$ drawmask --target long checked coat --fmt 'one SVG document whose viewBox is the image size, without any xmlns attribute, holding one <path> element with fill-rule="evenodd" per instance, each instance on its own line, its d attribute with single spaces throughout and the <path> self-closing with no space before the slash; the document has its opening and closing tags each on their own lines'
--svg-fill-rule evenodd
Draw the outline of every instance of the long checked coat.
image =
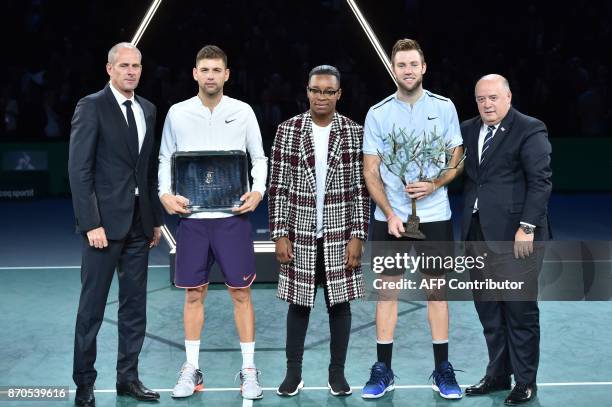
<svg viewBox="0 0 612 407">
<path fill-rule="evenodd" d="M 269 218 L 271 239 L 275 241 L 281 237 L 288 237 L 292 243 L 294 257 L 291 263 L 280 267 L 277 297 L 291 303 L 309 307 L 314 307 L 315 289 L 316 237 L 316 188 L 314 144 L 312 134 L 312 121 L 310 113 L 306 112 L 290 119 L 279 125 L 272 149 L 269 195 Z M 364 296 L 364 283 L 361 267 L 351 270 L 345 269 L 344 262 L 346 245 L 352 237 L 366 240 L 369 217 L 369 199 L 363 176 L 362 151 L 363 128 L 345 116 L 335 113 L 333 118 L 328 147 L 328 169 L 326 177 L 323 221 L 324 225 L 324 255 L 328 294 L 330 305 L 349 301 Z"/>
</svg>

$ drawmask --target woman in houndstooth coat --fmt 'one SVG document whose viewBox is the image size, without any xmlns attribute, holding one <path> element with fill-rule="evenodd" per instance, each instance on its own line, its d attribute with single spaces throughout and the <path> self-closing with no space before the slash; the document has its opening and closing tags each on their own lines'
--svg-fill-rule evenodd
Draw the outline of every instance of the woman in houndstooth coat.
<svg viewBox="0 0 612 407">
<path fill-rule="evenodd" d="M 344 366 L 350 333 L 351 317 L 349 301 L 364 296 L 364 282 L 360 263 L 362 243 L 366 239 L 369 219 L 369 200 L 363 177 L 362 156 L 363 127 L 334 111 L 341 94 L 339 73 L 335 67 L 325 65 L 314 68 L 310 73 L 307 93 L 311 109 L 279 125 L 272 150 L 269 194 L 270 238 L 276 242 L 276 254 L 280 264 L 278 297 L 290 303 L 287 318 L 287 374 L 277 393 L 284 396 L 294 396 L 303 385 L 301 371 L 305 337 L 310 313 L 314 305 L 317 286 L 322 286 L 329 315 L 330 343 L 329 385 L 332 395 L 347 395 L 352 392 L 344 376 Z"/>
<path fill-rule="evenodd" d="M 293 261 L 288 264 L 281 264 L 278 287 L 278 297 L 290 303 L 310 307 L 314 307 L 315 275 L 317 247 L 316 230 L 316 191 L 314 146 L 312 136 L 312 120 L 310 111 L 294 117 L 279 125 L 272 149 L 269 196 L 270 236 L 273 241 L 287 236 L 293 247 Z M 363 296 L 364 288 L 361 266 L 351 269 L 345 267 L 345 250 L 352 237 L 366 241 L 369 218 L 369 197 L 364 183 L 362 165 L 362 149 L 363 127 L 346 117 L 334 112 L 329 141 L 327 177 L 325 183 L 325 196 L 323 216 L 324 224 L 323 242 L 327 288 L 330 305 L 349 301 Z"/>
</svg>

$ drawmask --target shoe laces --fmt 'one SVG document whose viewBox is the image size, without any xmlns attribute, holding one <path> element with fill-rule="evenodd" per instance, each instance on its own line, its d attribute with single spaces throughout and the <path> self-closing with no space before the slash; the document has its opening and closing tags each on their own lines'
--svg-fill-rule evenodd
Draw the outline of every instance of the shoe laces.
<svg viewBox="0 0 612 407">
<path fill-rule="evenodd" d="M 260 371 L 255 368 L 242 368 L 236 375 L 234 379 L 235 383 L 239 376 L 240 378 L 242 383 L 258 383 L 258 378 L 261 373 Z"/>
<path fill-rule="evenodd" d="M 184 365 L 179 373 L 178 381 L 177 382 L 181 384 L 192 384 L 194 381 L 193 377 L 195 374 L 197 369 L 191 365 Z"/>
<path fill-rule="evenodd" d="M 454 372 L 465 372 L 459 369 L 454 369 L 449 363 L 448 367 L 440 371 L 434 370 L 428 379 L 430 379 L 437 373 L 439 378 L 441 379 L 441 383 L 452 385 L 458 385 Z"/>
<path fill-rule="evenodd" d="M 377 384 L 386 379 L 389 369 L 385 369 L 382 364 L 377 364 L 373 365 L 371 369 L 370 378 L 366 384 L 366 385 L 371 384 Z M 393 375 L 393 377 L 398 377 L 394 375 Z"/>
</svg>

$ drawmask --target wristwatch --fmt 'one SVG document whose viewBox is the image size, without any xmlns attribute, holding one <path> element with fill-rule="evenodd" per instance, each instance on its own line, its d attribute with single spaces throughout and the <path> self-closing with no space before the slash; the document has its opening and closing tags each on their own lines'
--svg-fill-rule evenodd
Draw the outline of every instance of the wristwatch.
<svg viewBox="0 0 612 407">
<path fill-rule="evenodd" d="M 521 223 L 520 228 L 525 234 L 532 234 L 534 231 L 534 227 L 523 224 L 522 225 Z"/>
</svg>

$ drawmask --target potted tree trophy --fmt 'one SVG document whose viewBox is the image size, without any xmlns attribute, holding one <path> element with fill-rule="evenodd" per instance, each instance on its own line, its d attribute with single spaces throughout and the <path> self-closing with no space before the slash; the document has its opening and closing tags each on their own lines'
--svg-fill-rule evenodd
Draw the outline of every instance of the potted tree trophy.
<svg viewBox="0 0 612 407">
<path fill-rule="evenodd" d="M 450 166 L 448 165 L 455 149 L 450 147 L 442 135 L 438 135 L 435 127 L 428 135 L 425 131 L 421 134 L 416 136 L 414 129 L 409 135 L 404 128 L 397 131 L 394 126 L 392 130 L 385 138 L 391 147 L 387 153 L 377 152 L 381 161 L 390 172 L 400 178 L 404 188 L 410 183 L 407 179 L 411 181 L 420 181 L 431 182 L 442 175 L 446 171 L 458 168 L 465 159 L 465 152 L 456 165 Z M 426 238 L 425 234 L 419 230 L 420 219 L 417 214 L 416 199 L 411 198 L 411 213 L 407 218 L 405 230 L 401 235 L 414 239 L 422 240 Z"/>
</svg>

